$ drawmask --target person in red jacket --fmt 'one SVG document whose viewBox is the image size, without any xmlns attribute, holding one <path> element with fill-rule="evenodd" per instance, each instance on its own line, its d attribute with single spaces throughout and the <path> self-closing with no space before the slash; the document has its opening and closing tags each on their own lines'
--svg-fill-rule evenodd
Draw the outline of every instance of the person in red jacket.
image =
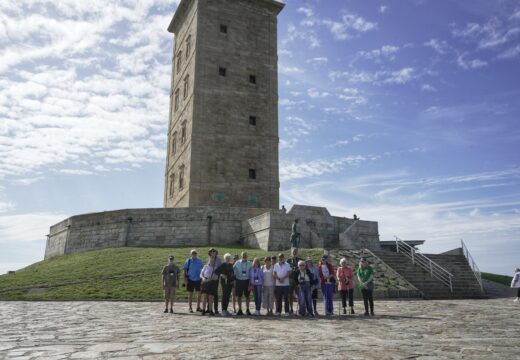
<svg viewBox="0 0 520 360">
<path fill-rule="evenodd" d="M 336 280 L 334 268 L 329 259 L 328 255 L 323 255 L 319 264 L 318 269 L 320 280 L 326 315 L 333 315 L 333 301 L 334 287 Z"/>
<path fill-rule="evenodd" d="M 347 314 L 346 308 L 347 304 L 346 301 L 348 296 L 350 310 L 350 314 L 354 314 L 354 304 L 353 300 L 354 286 L 354 269 L 348 265 L 346 257 L 340 260 L 340 267 L 338 267 L 336 274 L 338 281 L 338 289 L 341 295 L 342 300 L 343 314 Z"/>
</svg>

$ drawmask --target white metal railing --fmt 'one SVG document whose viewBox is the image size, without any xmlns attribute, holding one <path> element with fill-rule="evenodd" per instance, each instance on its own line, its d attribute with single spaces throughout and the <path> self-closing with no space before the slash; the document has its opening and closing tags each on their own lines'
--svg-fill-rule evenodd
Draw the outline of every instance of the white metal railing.
<svg viewBox="0 0 520 360">
<path fill-rule="evenodd" d="M 453 281 L 452 283 L 453 276 L 451 273 L 421 253 L 416 249 L 400 239 L 394 235 L 396 242 L 396 252 L 401 253 L 411 259 L 413 264 L 416 264 L 422 268 L 430 273 L 431 277 L 440 280 L 444 284 L 449 287 L 451 292 L 453 292 Z"/>
<path fill-rule="evenodd" d="M 461 247 L 463 254 L 467 260 L 467 261 L 473 272 L 480 286 L 482 294 L 484 290 L 480 271 L 477 265 L 463 240 L 461 238 Z"/>
</svg>

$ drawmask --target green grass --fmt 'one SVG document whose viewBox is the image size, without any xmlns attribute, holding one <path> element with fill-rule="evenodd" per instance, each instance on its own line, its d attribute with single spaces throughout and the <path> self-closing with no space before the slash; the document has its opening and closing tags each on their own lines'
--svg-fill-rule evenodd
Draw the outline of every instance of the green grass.
<svg viewBox="0 0 520 360">
<path fill-rule="evenodd" d="M 499 283 L 508 286 L 512 285 L 511 284 L 512 277 L 510 276 L 494 274 L 490 273 L 482 272 L 481 275 L 482 278 L 491 281 Z"/>
<path fill-rule="evenodd" d="M 158 300 L 162 299 L 161 272 L 169 255 L 174 254 L 177 264 L 181 267 L 185 259 L 189 257 L 190 248 L 114 248 L 63 256 L 39 262 L 18 271 L 12 275 L 0 275 L 0 300 L 153 300 Z M 219 256 L 223 256 L 226 252 L 237 254 L 244 250 L 248 252 L 250 261 L 257 256 L 261 257 L 276 254 L 258 249 L 246 249 L 237 247 L 229 248 L 219 248 Z M 311 256 L 316 262 L 324 252 L 320 249 L 302 249 L 299 254 L 303 257 Z M 185 299 L 187 294 L 182 285 L 177 293 L 177 299 Z M 207 248 L 199 248 L 199 256 L 205 261 Z M 34 288 L 41 288 L 45 290 L 41 293 L 27 293 Z"/>
</svg>

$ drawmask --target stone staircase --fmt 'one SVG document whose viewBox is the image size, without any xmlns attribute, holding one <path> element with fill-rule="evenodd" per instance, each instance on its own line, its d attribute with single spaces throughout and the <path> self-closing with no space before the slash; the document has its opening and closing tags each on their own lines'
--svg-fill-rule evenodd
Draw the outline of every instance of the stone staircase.
<svg viewBox="0 0 520 360">
<path fill-rule="evenodd" d="M 471 298 L 484 298 L 480 286 L 473 273 L 466 259 L 463 255 L 425 254 L 424 255 L 450 272 L 453 276 L 453 293 L 449 290 L 451 289 L 439 280 L 431 277 L 430 273 L 419 266 L 412 263 L 411 259 L 402 254 L 386 250 L 375 251 L 373 252 L 394 270 L 401 275 L 422 292 L 425 299 Z"/>
</svg>

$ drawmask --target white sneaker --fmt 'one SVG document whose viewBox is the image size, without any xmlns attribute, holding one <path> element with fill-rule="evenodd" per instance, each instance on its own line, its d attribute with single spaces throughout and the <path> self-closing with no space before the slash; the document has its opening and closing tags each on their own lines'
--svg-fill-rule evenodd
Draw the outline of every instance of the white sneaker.
<svg viewBox="0 0 520 360">
<path fill-rule="evenodd" d="M 281 316 L 281 313 L 277 312 L 276 311 L 275 316 Z"/>
<path fill-rule="evenodd" d="M 520 297 L 519 299 L 518 297 L 514 299 L 514 302 L 519 302 L 520 301 Z"/>
<path fill-rule="evenodd" d="M 256 310 L 258 311 L 255 311 L 255 315 L 258 316 L 260 316 L 260 311 Z"/>
</svg>

